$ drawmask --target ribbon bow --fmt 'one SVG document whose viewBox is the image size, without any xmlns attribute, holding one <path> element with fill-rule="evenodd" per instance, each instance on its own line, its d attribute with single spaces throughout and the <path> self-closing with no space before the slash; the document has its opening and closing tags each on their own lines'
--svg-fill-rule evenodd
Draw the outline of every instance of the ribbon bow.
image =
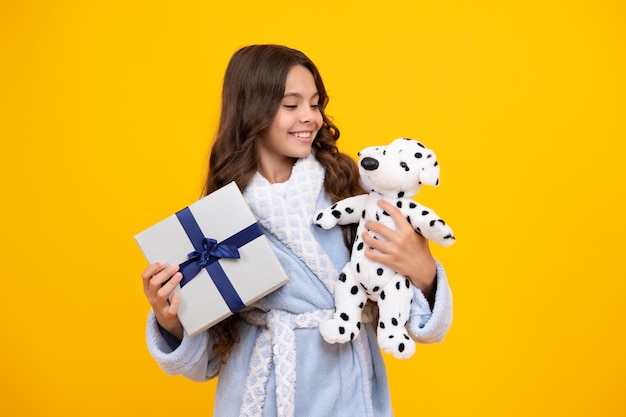
<svg viewBox="0 0 626 417">
<path fill-rule="evenodd" d="M 215 239 L 202 237 L 202 251 L 197 250 L 189 253 L 187 260 L 180 264 L 180 272 L 184 275 L 180 283 L 181 288 L 197 275 L 202 269 L 222 258 L 240 259 L 240 255 L 237 246 L 232 244 L 222 242 L 218 244 Z"/>
<path fill-rule="evenodd" d="M 205 237 L 202 239 L 203 251 L 193 251 L 188 254 L 188 262 L 195 262 L 200 261 L 199 268 L 203 268 L 209 264 L 209 262 L 222 258 L 230 258 L 239 259 L 240 255 L 237 246 L 224 243 L 220 244 L 219 245 L 215 239 Z"/>
</svg>

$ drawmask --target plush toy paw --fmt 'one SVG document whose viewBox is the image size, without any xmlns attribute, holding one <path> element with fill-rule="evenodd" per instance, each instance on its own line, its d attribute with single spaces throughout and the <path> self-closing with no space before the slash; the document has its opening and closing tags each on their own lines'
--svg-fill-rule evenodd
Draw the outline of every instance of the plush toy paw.
<svg viewBox="0 0 626 417">
<path fill-rule="evenodd" d="M 322 336 L 328 343 L 345 343 L 351 341 L 357 337 L 360 332 L 361 324 L 360 322 L 354 323 L 346 321 L 340 318 L 333 318 L 320 323 L 319 329 Z"/>
<path fill-rule="evenodd" d="M 408 278 L 398 273 L 394 278 L 382 291 L 378 302 L 379 312 L 377 331 L 377 340 L 382 350 L 400 359 L 406 359 L 412 356 L 415 352 L 415 342 L 410 337 L 407 330 L 407 324 L 410 314 L 410 309 L 413 297 L 413 289 Z"/>
<path fill-rule="evenodd" d="M 395 331 L 389 332 L 379 327 L 377 339 L 381 349 L 399 359 L 408 359 L 415 353 L 416 347 L 415 343 L 409 336 L 406 330 L 402 331 L 396 328 Z"/>
<path fill-rule="evenodd" d="M 336 211 L 333 206 L 329 208 L 315 212 L 313 220 L 313 224 L 324 229 L 330 229 L 337 225 L 340 216 L 332 213 Z"/>
<path fill-rule="evenodd" d="M 362 215 L 364 206 L 367 201 L 367 195 L 358 195 L 344 199 L 323 210 L 317 211 L 314 215 L 313 220 L 313 224 L 325 229 L 329 229 L 338 224 L 342 225 L 349 224 L 354 224 L 358 223 Z"/>
<path fill-rule="evenodd" d="M 426 231 L 422 230 L 425 237 L 442 246 L 447 247 L 451 245 L 455 242 L 455 238 L 452 230 L 442 219 L 440 219 L 430 221 L 430 227 L 426 230 L 428 230 L 428 234 L 424 233 Z"/>
</svg>

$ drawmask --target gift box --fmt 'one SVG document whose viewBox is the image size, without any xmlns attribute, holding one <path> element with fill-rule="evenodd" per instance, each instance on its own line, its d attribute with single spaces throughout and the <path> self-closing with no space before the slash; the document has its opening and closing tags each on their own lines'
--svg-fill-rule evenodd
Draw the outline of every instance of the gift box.
<svg viewBox="0 0 626 417">
<path fill-rule="evenodd" d="M 288 278 L 234 181 L 223 187 L 147 229 L 135 235 L 135 239 L 149 263 L 163 261 L 169 264 L 179 264 L 184 277 L 174 291 L 180 294 L 179 318 L 189 337 L 196 335 L 282 286 L 287 282 Z"/>
</svg>

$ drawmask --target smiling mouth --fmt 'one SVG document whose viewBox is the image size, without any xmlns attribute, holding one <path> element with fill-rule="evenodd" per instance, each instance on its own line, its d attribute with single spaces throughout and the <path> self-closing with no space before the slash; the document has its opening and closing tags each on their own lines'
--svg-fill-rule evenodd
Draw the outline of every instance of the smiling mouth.
<svg viewBox="0 0 626 417">
<path fill-rule="evenodd" d="M 291 132 L 290 134 L 300 139 L 310 139 L 312 135 L 312 132 Z"/>
</svg>

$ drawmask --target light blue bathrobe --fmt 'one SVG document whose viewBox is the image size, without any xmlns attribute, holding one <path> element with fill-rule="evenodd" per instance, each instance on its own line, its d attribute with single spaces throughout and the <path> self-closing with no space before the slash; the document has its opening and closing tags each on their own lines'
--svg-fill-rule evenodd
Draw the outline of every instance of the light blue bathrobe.
<svg viewBox="0 0 626 417">
<path fill-rule="evenodd" d="M 364 325 L 364 330 L 353 342 L 342 344 L 330 344 L 324 341 L 317 328 L 295 330 L 296 360 L 295 415 L 311 417 L 348 417 L 361 416 L 384 417 L 393 415 L 386 372 L 380 351 L 377 346 L 374 328 L 371 323 Z M 186 334 L 180 345 L 159 328 L 154 315 L 150 312 L 147 328 L 147 341 L 149 350 L 162 369 L 168 374 L 181 375 L 196 381 L 205 381 L 219 376 L 215 401 L 214 417 L 234 417 L 239 416 L 252 350 L 262 328 L 242 320 L 239 327 L 240 341 L 233 349 L 225 365 L 212 352 L 213 342 L 207 331 L 190 339 Z M 290 278 L 286 285 L 249 307 L 265 311 L 277 309 L 296 314 L 334 308 L 334 297 L 316 275 L 280 241 L 268 231 L 264 230 L 279 260 Z M 418 343 L 430 343 L 442 341 L 451 323 L 452 315 L 452 299 L 445 272 L 438 262 L 435 304 L 432 311 L 422 293 L 416 288 L 408 328 Z M 345 247 L 340 229 L 323 230 L 311 225 L 311 232 L 326 251 L 338 271 L 349 259 L 349 252 Z M 277 417 L 275 368 L 271 368 L 268 379 L 262 416 Z M 331 204 L 323 192 L 317 203 L 319 209 Z"/>
</svg>

